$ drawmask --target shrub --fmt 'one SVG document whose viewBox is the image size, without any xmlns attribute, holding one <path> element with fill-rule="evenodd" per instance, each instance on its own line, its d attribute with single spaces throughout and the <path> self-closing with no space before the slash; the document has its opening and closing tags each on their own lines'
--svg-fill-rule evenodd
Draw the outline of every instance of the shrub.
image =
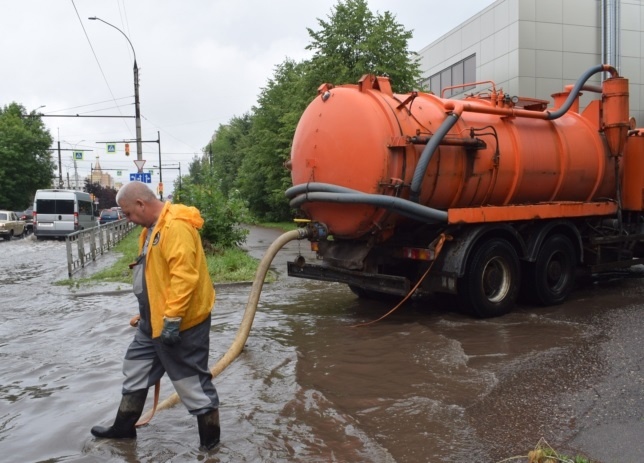
<svg viewBox="0 0 644 463">
<path fill-rule="evenodd" d="M 198 184 L 186 181 L 182 186 L 181 191 L 175 195 L 175 200 L 186 205 L 193 206 L 199 209 L 204 220 L 204 225 L 201 231 L 202 239 L 206 248 L 224 249 L 237 246 L 244 242 L 248 233 L 240 224 L 250 222 L 250 215 L 246 204 L 237 190 L 232 190 L 226 199 L 220 188 L 219 181 L 208 171 L 202 178 L 202 182 Z"/>
</svg>

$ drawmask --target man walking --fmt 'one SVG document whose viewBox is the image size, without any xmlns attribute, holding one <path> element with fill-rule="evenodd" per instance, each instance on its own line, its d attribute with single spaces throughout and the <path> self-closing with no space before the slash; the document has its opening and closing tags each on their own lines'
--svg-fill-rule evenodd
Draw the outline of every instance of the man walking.
<svg viewBox="0 0 644 463">
<path fill-rule="evenodd" d="M 215 293 L 207 268 L 205 256 L 197 230 L 203 225 L 203 220 L 197 208 L 160 201 L 143 182 L 129 182 L 117 192 L 116 201 L 129 221 L 145 227 L 139 238 L 139 255 L 131 267 L 134 272 L 133 289 L 139 303 L 140 318 L 134 338 L 126 352 L 123 367 L 125 378 L 122 389 L 122 399 L 113 425 L 109 427 L 95 426 L 90 431 L 97 438 L 136 438 L 135 424 L 142 414 L 149 387 L 154 384 L 167 372 L 182 402 L 191 414 L 197 416 L 201 448 L 209 450 L 215 447 L 220 440 L 219 401 L 208 366 L 210 325 Z"/>
</svg>

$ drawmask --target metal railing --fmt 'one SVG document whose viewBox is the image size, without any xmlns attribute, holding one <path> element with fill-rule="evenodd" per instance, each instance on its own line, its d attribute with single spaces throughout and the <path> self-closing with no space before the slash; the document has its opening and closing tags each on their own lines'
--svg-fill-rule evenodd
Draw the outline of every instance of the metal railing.
<svg viewBox="0 0 644 463">
<path fill-rule="evenodd" d="M 116 221 L 108 223 L 92 228 L 74 232 L 66 236 L 67 263 L 68 267 L 68 275 L 71 279 L 72 274 L 88 265 L 113 247 L 137 226 L 126 219 L 121 219 Z"/>
</svg>

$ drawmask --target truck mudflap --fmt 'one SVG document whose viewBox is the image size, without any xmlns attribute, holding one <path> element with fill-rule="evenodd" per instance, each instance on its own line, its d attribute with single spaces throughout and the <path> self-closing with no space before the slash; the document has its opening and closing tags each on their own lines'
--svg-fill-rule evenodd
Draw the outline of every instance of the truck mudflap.
<svg viewBox="0 0 644 463">
<path fill-rule="evenodd" d="M 381 293 L 404 296 L 408 294 L 411 288 L 411 283 L 407 278 L 398 276 L 375 274 L 348 270 L 326 266 L 296 262 L 287 262 L 287 267 L 288 275 L 294 277 L 342 283 Z"/>
</svg>

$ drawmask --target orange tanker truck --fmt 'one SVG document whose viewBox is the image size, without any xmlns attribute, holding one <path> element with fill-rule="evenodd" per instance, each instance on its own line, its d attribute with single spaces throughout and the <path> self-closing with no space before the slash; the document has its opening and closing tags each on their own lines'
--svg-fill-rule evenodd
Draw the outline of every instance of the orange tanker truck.
<svg viewBox="0 0 644 463">
<path fill-rule="evenodd" d="M 459 99 L 447 99 L 427 93 L 394 94 L 388 78 L 365 74 L 356 85 L 323 85 L 301 117 L 294 136 L 290 164 L 293 186 L 285 193 L 305 222 L 312 247 L 319 258 L 312 264 L 301 258 L 287 264 L 290 276 L 345 283 L 360 297 L 390 295 L 422 297 L 443 293 L 457 297 L 459 305 L 479 317 L 494 317 L 511 311 L 521 293 L 545 306 L 563 302 L 572 290 L 576 276 L 644 263 L 644 129 L 635 129 L 635 122 L 629 115 L 629 84 L 611 65 L 598 65 L 585 72 L 574 85 L 567 86 L 549 102 L 530 98 L 510 97 L 489 82 L 489 90 Z M 595 92 L 599 95 L 580 113 L 579 98 L 582 92 Z M 585 84 L 589 78 L 601 72 L 605 77 L 600 87 Z"/>
</svg>

